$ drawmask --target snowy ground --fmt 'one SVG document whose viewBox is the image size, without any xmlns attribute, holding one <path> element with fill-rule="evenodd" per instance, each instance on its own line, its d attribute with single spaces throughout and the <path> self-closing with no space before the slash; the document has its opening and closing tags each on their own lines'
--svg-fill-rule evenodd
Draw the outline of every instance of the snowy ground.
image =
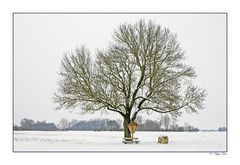
<svg viewBox="0 0 240 165">
<path fill-rule="evenodd" d="M 134 136 L 139 138 L 140 142 L 139 144 L 123 144 L 122 142 L 123 132 L 112 132 L 102 131 L 98 132 L 90 131 L 66 131 L 62 132 L 56 131 L 51 132 L 45 131 L 14 131 L 14 151 L 210 151 L 217 152 L 226 151 L 226 132 L 136 132 Z M 158 144 L 157 141 L 159 135 L 167 135 L 169 138 L 169 144 Z"/>
</svg>

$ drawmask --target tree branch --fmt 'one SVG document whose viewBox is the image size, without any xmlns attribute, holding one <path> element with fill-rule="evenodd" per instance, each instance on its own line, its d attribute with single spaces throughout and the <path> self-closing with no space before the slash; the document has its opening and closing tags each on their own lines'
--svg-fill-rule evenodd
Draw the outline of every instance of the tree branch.
<svg viewBox="0 0 240 165">
<path fill-rule="evenodd" d="M 111 111 L 116 112 L 123 116 L 124 118 L 125 116 L 125 114 L 120 111 L 107 107 L 108 110 Z"/>
</svg>

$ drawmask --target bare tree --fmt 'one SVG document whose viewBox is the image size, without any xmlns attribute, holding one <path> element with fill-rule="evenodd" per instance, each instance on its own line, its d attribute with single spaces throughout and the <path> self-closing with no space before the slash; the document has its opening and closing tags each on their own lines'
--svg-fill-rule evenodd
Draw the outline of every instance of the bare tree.
<svg viewBox="0 0 240 165">
<path fill-rule="evenodd" d="M 170 117 L 168 115 L 164 115 L 166 116 L 163 116 L 163 124 L 165 128 L 166 132 L 168 130 L 170 123 Z"/>
<path fill-rule="evenodd" d="M 135 120 L 136 121 L 138 125 L 142 125 L 143 123 L 143 117 L 140 115 L 138 115 Z"/>
<path fill-rule="evenodd" d="M 78 122 L 78 120 L 74 119 L 73 119 L 68 123 L 66 124 L 70 127 L 71 127 L 75 126 Z"/>
<path fill-rule="evenodd" d="M 189 131 L 189 125 L 186 121 L 184 124 L 184 131 Z"/>
<path fill-rule="evenodd" d="M 178 117 L 184 110 L 189 113 L 196 112 L 204 107 L 204 102 L 206 95 L 206 91 L 191 84 L 191 80 L 197 76 L 192 67 L 184 64 L 185 52 L 181 49 L 176 35 L 171 33 L 167 28 L 158 25 L 151 21 L 147 23 L 142 19 L 135 24 L 122 24 L 113 34 L 114 39 L 105 50 L 98 50 L 93 59 L 88 48 L 82 46 L 73 52 L 67 52 L 61 62 L 60 79 L 58 83 L 59 88 L 54 97 L 54 102 L 58 104 L 58 108 L 64 108 L 66 109 L 79 107 L 84 112 L 93 112 L 103 110 L 115 112 L 121 115 L 124 119 L 124 137 L 130 137 L 130 133 L 128 129 L 127 125 L 131 120 L 135 120 L 139 112 L 143 111 L 153 111 L 159 113 L 167 113 Z"/>
<path fill-rule="evenodd" d="M 68 128 L 69 124 L 67 119 L 66 118 L 62 118 L 59 122 L 59 128 L 62 130 L 66 130 L 64 129 Z"/>
<path fill-rule="evenodd" d="M 160 131 L 163 124 L 163 117 L 162 114 L 160 118 L 159 116 L 157 120 L 159 121 L 159 127 Z"/>
</svg>

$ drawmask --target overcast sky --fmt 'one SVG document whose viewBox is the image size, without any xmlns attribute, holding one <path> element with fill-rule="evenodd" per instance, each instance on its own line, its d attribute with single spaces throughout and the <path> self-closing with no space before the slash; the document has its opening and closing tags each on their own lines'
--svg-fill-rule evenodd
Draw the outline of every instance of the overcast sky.
<svg viewBox="0 0 240 165">
<path fill-rule="evenodd" d="M 208 94 L 206 102 L 206 108 L 197 114 L 185 114 L 177 120 L 180 125 L 186 122 L 201 129 L 215 129 L 226 124 L 226 40 L 226 16 L 223 14 L 179 14 L 150 14 L 146 15 L 142 14 L 125 14 L 121 15 L 101 14 L 38 14 L 15 14 L 14 17 L 14 123 L 18 124 L 22 118 L 30 118 L 34 120 L 44 120 L 57 123 L 61 118 L 74 119 L 108 118 L 121 119 L 117 114 L 106 114 L 82 115 L 64 110 L 57 111 L 53 110 L 55 106 L 52 102 L 52 97 L 57 88 L 57 82 L 59 77 L 57 73 L 60 68 L 60 62 L 63 56 L 63 51 L 70 51 L 83 44 L 87 46 L 93 52 L 98 48 L 105 48 L 112 39 L 112 32 L 122 23 L 134 23 L 140 19 L 153 20 L 158 24 L 168 27 L 172 33 L 178 33 L 178 40 L 181 44 L 181 46 L 186 52 L 187 59 L 186 64 L 193 66 L 197 72 L 198 76 L 194 83 L 199 86 L 206 89 Z M 143 115 L 149 117 L 158 118 L 160 114 L 152 114 L 151 116 Z"/>
</svg>

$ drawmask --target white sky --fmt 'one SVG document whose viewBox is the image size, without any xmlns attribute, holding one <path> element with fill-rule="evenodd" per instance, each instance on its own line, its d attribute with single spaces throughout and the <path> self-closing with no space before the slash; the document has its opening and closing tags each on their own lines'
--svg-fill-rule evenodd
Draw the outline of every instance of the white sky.
<svg viewBox="0 0 240 165">
<path fill-rule="evenodd" d="M 18 124 L 22 118 L 30 118 L 35 120 L 41 120 L 52 121 L 56 123 L 62 118 L 74 119 L 87 119 L 99 117 L 106 118 L 104 117 L 117 119 L 119 115 L 111 114 L 107 114 L 81 115 L 62 110 L 58 111 L 53 110 L 55 106 L 52 102 L 52 97 L 57 88 L 58 73 L 60 66 L 60 62 L 63 56 L 64 51 L 74 50 L 78 46 L 84 44 L 94 52 L 96 48 L 105 48 L 111 39 L 111 35 L 114 29 L 120 24 L 125 22 L 130 23 L 134 23 L 143 17 L 146 21 L 152 19 L 158 24 L 168 27 L 172 32 L 177 34 L 182 47 L 186 52 L 187 59 L 186 63 L 194 67 L 198 75 L 195 83 L 199 86 L 207 89 L 208 94 L 206 102 L 206 109 L 201 111 L 197 114 L 187 114 L 177 120 L 179 124 L 187 122 L 201 129 L 215 129 L 226 124 L 226 65 L 225 67 L 226 59 L 226 30 L 225 26 L 226 22 L 224 14 L 212 15 L 187 14 L 175 15 L 160 14 L 156 15 L 121 15 L 93 14 L 89 15 L 83 14 L 71 14 L 67 15 L 61 14 L 43 15 L 15 14 L 14 19 L 14 59 L 15 63 L 14 67 L 14 123 Z M 152 114 L 152 118 L 157 118 L 159 114 Z"/>
</svg>

